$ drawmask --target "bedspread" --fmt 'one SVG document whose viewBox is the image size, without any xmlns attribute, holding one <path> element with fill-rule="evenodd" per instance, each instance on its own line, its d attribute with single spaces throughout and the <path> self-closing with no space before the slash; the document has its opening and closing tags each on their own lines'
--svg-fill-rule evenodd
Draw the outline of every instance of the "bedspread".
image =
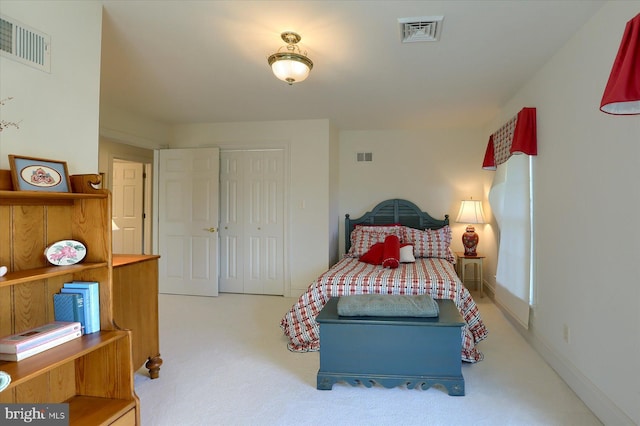
<svg viewBox="0 0 640 426">
<path fill-rule="evenodd" d="M 356 294 L 428 294 L 435 299 L 450 299 L 454 301 L 466 323 L 462 330 L 462 346 L 461 355 L 463 361 L 476 362 L 483 359 L 483 354 L 476 348 L 476 344 L 487 337 L 487 331 L 476 304 L 467 288 L 463 286 L 450 262 L 444 259 L 434 258 L 417 258 L 415 263 L 402 263 L 398 269 L 390 269 L 361 262 L 356 258 L 345 257 L 330 269 L 315 280 L 281 320 L 280 325 L 289 340 L 288 347 L 291 351 L 300 352 L 315 351 L 319 350 L 319 326 L 315 319 L 323 307 L 331 297 Z"/>
</svg>

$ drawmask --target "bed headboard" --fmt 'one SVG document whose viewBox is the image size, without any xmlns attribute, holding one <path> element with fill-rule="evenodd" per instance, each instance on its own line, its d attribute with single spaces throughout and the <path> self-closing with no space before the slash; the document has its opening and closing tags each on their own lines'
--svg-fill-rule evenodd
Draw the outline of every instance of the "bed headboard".
<svg viewBox="0 0 640 426">
<path fill-rule="evenodd" d="M 435 219 L 427 213 L 420 210 L 420 208 L 413 203 L 409 201 L 401 199 L 391 199 L 383 201 L 378 204 L 369 212 L 358 218 L 352 219 L 349 214 L 345 214 L 345 252 L 349 251 L 351 243 L 350 235 L 357 224 L 374 225 L 393 224 L 398 223 L 412 228 L 421 229 L 438 229 L 449 224 L 449 216 L 445 215 L 444 221 Z"/>
</svg>

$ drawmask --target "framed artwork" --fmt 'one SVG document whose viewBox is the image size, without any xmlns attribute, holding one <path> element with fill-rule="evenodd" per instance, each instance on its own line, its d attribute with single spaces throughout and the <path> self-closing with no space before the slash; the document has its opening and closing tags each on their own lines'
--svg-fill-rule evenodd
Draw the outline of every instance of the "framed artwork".
<svg viewBox="0 0 640 426">
<path fill-rule="evenodd" d="M 9 155 L 9 160 L 13 185 L 15 190 L 49 192 L 71 192 L 69 176 L 66 162 L 61 161 L 13 155 Z"/>
</svg>

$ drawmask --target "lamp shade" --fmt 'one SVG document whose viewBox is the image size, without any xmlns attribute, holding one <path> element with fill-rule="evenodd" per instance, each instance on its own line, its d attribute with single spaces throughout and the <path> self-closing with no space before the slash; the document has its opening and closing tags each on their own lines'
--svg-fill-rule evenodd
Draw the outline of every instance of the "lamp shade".
<svg viewBox="0 0 640 426">
<path fill-rule="evenodd" d="M 610 76 L 603 95 L 600 108 L 602 112 L 618 115 L 629 115 L 640 114 L 640 14 L 638 14 L 627 23 L 618 52 L 611 70 Z"/>
<path fill-rule="evenodd" d="M 481 224 L 485 223 L 484 215 L 482 206 L 482 202 L 478 200 L 463 200 L 461 204 L 460 210 L 456 220 L 456 222 L 471 224 Z"/>
</svg>

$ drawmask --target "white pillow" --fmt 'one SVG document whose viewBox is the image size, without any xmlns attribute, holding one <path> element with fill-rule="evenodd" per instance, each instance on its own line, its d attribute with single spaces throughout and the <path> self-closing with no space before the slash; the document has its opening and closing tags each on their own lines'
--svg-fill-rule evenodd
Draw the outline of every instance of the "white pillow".
<svg viewBox="0 0 640 426">
<path fill-rule="evenodd" d="M 414 249 L 413 245 L 409 244 L 405 244 L 407 245 L 402 245 L 400 248 L 400 262 L 403 263 L 412 263 L 416 261 L 416 260 L 413 253 Z"/>
</svg>

